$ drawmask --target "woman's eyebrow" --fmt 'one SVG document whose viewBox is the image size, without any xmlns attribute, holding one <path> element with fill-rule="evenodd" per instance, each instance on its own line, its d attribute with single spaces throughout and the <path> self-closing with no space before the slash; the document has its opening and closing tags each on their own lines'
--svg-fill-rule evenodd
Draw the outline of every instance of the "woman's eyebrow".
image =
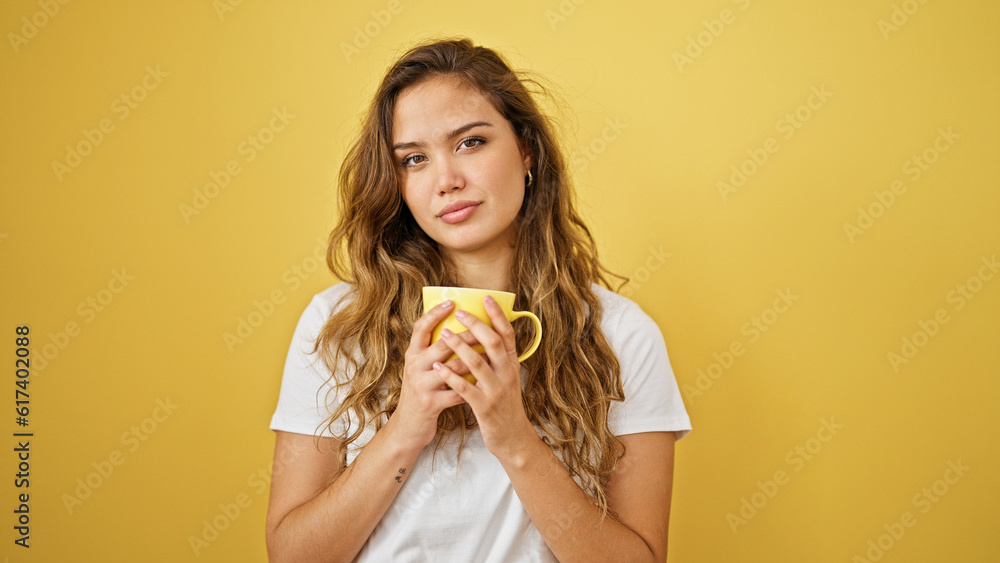
<svg viewBox="0 0 1000 563">
<path fill-rule="evenodd" d="M 468 131 L 473 128 L 480 126 L 493 127 L 492 123 L 481 121 L 477 121 L 466 124 L 450 132 L 445 138 L 447 140 L 458 136 Z M 393 145 L 392 150 L 394 151 L 422 146 L 421 142 L 401 142 Z"/>
</svg>

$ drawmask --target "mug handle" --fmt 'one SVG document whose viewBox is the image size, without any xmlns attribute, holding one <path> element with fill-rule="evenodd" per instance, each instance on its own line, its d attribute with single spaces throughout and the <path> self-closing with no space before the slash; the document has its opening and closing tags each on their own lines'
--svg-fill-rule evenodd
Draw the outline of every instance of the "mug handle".
<svg viewBox="0 0 1000 563">
<path fill-rule="evenodd" d="M 535 336 L 534 341 L 528 350 L 527 350 L 518 357 L 518 362 L 522 362 L 532 355 L 537 349 L 539 347 L 542 335 L 542 327 L 540 321 L 537 316 L 530 312 L 524 311 L 513 311 L 510 318 L 511 322 L 516 319 L 524 317 L 527 317 L 531 319 L 535 328 Z"/>
</svg>

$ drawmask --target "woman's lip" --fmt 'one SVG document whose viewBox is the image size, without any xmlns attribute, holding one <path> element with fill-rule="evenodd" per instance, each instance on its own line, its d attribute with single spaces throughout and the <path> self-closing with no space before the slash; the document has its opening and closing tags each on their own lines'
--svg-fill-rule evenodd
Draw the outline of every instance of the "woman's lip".
<svg viewBox="0 0 1000 563">
<path fill-rule="evenodd" d="M 457 210 L 440 215 L 440 219 L 447 223 L 452 224 L 462 222 L 471 216 L 480 204 L 472 204 Z"/>
</svg>

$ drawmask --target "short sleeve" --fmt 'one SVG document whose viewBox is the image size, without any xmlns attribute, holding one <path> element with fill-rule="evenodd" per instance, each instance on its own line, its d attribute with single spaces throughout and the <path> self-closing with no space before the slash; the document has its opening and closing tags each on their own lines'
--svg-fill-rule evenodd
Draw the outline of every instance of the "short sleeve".
<svg viewBox="0 0 1000 563">
<path fill-rule="evenodd" d="M 609 413 L 609 427 L 615 435 L 621 435 L 655 431 L 675 431 L 678 441 L 691 431 L 691 423 L 670 363 L 664 339 L 658 325 L 636 303 L 616 294 L 610 294 L 617 302 L 606 311 L 608 317 L 606 333 L 620 361 L 625 401 L 612 403 Z"/>
<path fill-rule="evenodd" d="M 316 338 L 329 317 L 332 308 L 331 301 L 342 283 L 314 296 L 302 314 L 294 331 L 285 361 L 277 406 L 270 423 L 270 429 L 302 434 L 332 436 L 330 430 L 326 428 L 326 422 L 336 404 L 329 403 L 336 400 L 334 389 L 329 380 L 331 374 L 318 355 L 312 352 Z M 335 424 L 333 431 L 339 433 L 343 429 Z"/>
</svg>

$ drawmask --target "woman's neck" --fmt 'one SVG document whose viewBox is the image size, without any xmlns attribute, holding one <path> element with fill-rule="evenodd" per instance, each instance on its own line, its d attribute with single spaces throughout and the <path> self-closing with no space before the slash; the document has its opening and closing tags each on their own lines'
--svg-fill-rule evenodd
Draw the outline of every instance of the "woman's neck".
<svg viewBox="0 0 1000 563">
<path fill-rule="evenodd" d="M 510 280 L 514 256 L 514 250 L 512 246 L 506 246 L 502 248 L 481 249 L 475 252 L 465 253 L 452 252 L 448 254 L 456 270 L 459 285 L 463 287 L 513 292 L 512 285 Z"/>
</svg>

